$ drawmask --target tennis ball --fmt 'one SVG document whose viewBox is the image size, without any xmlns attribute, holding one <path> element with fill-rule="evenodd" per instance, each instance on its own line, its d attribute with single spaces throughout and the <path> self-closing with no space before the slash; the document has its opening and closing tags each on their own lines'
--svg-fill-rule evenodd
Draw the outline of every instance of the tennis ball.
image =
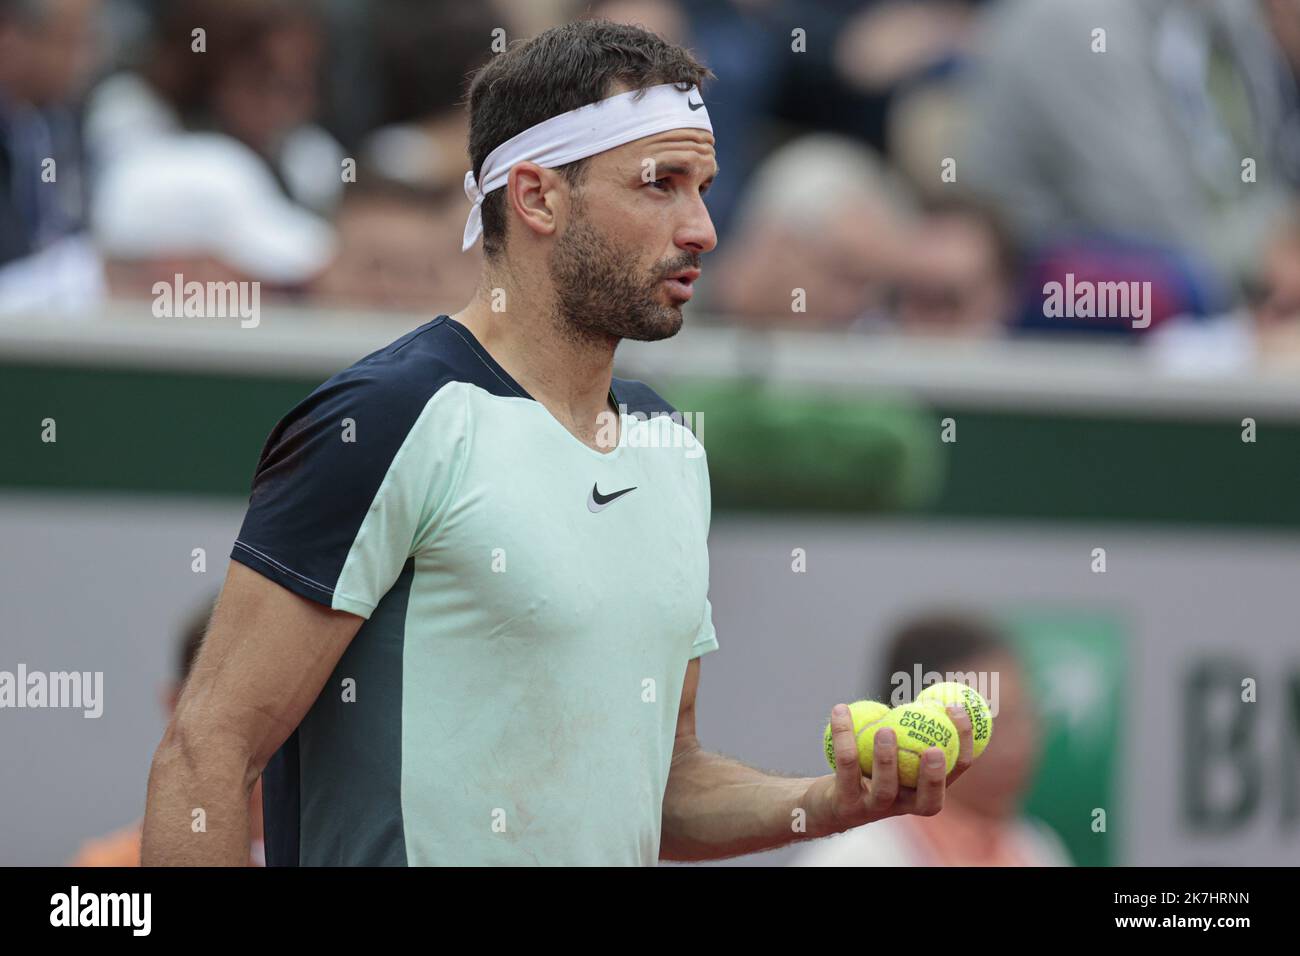
<svg viewBox="0 0 1300 956">
<path fill-rule="evenodd" d="M 862 700 L 849 705 L 855 734 L 857 740 L 860 766 L 864 774 L 869 774 L 871 769 L 873 735 L 864 733 L 868 727 L 878 721 L 890 712 L 885 704 L 870 700 Z M 824 734 L 825 755 L 832 770 L 835 769 L 834 750 L 831 725 L 828 721 Z"/>
<path fill-rule="evenodd" d="M 977 758 L 981 755 L 990 740 L 993 728 L 991 713 L 988 703 L 978 691 L 965 684 L 954 682 L 944 682 L 932 685 L 921 692 L 916 699 L 916 704 L 927 703 L 935 704 L 944 709 L 950 705 L 963 705 L 972 726 L 973 756 Z"/>
<path fill-rule="evenodd" d="M 931 747 L 939 747 L 944 753 L 947 773 L 952 771 L 959 755 L 959 740 L 956 727 L 946 713 L 934 705 L 923 703 L 912 703 L 893 708 L 885 717 L 873 725 L 873 734 L 887 728 L 894 729 L 897 738 L 899 783 L 904 786 L 915 787 L 918 779 L 921 755 Z"/>
</svg>

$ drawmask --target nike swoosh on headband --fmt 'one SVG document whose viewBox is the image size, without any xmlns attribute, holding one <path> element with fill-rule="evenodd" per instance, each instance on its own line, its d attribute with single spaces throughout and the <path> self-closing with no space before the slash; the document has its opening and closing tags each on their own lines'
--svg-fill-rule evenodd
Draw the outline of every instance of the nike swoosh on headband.
<svg viewBox="0 0 1300 956">
<path fill-rule="evenodd" d="M 621 93 L 548 119 L 518 134 L 492 150 L 484 161 L 478 177 L 472 169 L 465 174 L 464 190 L 472 205 L 463 235 L 463 251 L 470 249 L 482 233 L 481 206 L 486 195 L 506 185 L 511 168 L 521 162 L 533 162 L 545 168 L 556 168 L 653 134 L 680 128 L 702 129 L 712 132 L 712 126 L 697 87 L 682 90 L 675 84 L 663 84 L 640 90 Z"/>
</svg>

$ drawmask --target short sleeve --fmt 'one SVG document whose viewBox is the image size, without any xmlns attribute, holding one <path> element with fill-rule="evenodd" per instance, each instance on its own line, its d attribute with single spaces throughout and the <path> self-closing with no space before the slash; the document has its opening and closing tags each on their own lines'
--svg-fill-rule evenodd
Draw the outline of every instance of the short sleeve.
<svg viewBox="0 0 1300 956">
<path fill-rule="evenodd" d="M 706 596 L 702 622 L 693 643 L 689 659 L 693 660 L 713 650 L 717 650 L 719 646 L 712 618 L 711 603 Z"/>
<path fill-rule="evenodd" d="M 693 660 L 719 647 L 713 620 L 711 602 L 706 593 L 702 619 L 694 640 L 689 659 Z M 707 456 L 700 445 L 701 454 L 699 458 L 699 483 L 701 498 L 699 506 L 702 510 L 706 535 L 711 525 L 711 486 L 708 469 Z"/>
<path fill-rule="evenodd" d="M 230 557 L 301 596 L 366 618 L 396 581 L 422 530 L 428 526 L 452 467 L 452 441 L 463 418 L 453 389 L 401 389 L 378 374 L 353 368 L 321 386 L 276 425 L 264 446 L 254 478 L 248 509 Z"/>
</svg>

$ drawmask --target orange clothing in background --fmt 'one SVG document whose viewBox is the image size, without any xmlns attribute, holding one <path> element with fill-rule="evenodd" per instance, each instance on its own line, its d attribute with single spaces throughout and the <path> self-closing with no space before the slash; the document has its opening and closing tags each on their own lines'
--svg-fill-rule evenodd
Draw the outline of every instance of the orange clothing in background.
<svg viewBox="0 0 1300 956">
<path fill-rule="evenodd" d="M 81 847 L 69 865 L 76 867 L 140 867 L 142 834 L 142 820 L 104 836 L 87 840 Z"/>
<path fill-rule="evenodd" d="M 75 867 L 136 867 L 141 866 L 142 820 L 105 836 L 88 840 L 81 847 L 69 865 Z M 265 866 L 264 846 L 262 840 L 254 840 L 250 847 L 249 866 Z"/>
</svg>

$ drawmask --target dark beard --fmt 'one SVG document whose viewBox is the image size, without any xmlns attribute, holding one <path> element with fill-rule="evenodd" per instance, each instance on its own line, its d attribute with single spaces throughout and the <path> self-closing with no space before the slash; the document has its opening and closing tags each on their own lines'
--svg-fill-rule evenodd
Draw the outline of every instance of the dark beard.
<svg viewBox="0 0 1300 956">
<path fill-rule="evenodd" d="M 680 306 L 660 303 L 662 278 L 685 267 L 698 265 L 698 256 L 691 256 L 657 267 L 652 275 L 637 279 L 637 258 L 629 250 L 596 231 L 575 208 L 575 218 L 557 242 L 550 261 L 550 273 L 556 296 L 556 323 L 563 334 L 580 341 L 621 340 L 658 341 L 675 335 L 682 327 L 683 317 Z"/>
</svg>

